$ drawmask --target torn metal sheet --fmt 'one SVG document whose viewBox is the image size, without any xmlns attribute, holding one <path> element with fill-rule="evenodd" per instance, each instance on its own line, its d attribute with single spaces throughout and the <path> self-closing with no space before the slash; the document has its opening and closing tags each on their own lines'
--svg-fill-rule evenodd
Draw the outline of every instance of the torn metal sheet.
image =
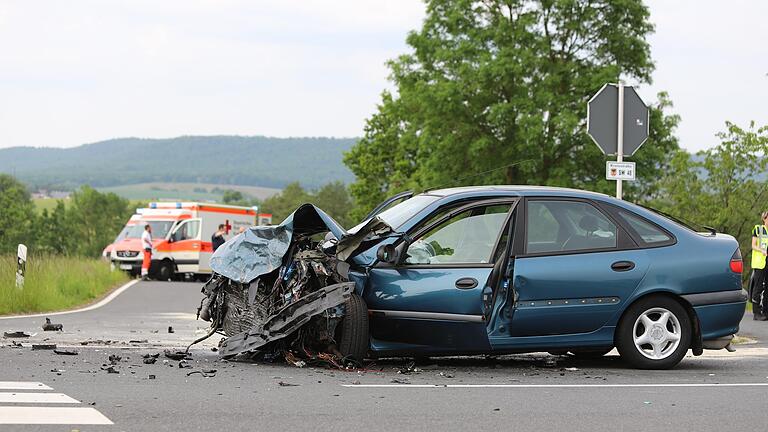
<svg viewBox="0 0 768 432">
<path fill-rule="evenodd" d="M 353 291 L 355 286 L 354 282 L 344 282 L 324 287 L 288 305 L 270 317 L 262 324 L 257 324 L 251 329 L 223 340 L 219 347 L 221 356 L 232 356 L 247 351 L 255 350 L 269 343 L 289 336 L 312 318 L 326 310 L 343 304 Z"/>
<path fill-rule="evenodd" d="M 377 216 L 353 232 L 348 233 L 325 212 L 311 204 L 304 204 L 277 226 L 255 226 L 228 241 L 216 250 L 210 259 L 211 270 L 234 281 L 245 284 L 280 268 L 283 264 L 295 234 L 305 236 L 326 232 L 333 234 L 334 238 L 327 246 L 335 251 L 336 256 L 341 262 L 361 252 L 361 244 L 368 248 L 374 245 L 370 241 L 393 232 L 392 228 Z"/>
</svg>

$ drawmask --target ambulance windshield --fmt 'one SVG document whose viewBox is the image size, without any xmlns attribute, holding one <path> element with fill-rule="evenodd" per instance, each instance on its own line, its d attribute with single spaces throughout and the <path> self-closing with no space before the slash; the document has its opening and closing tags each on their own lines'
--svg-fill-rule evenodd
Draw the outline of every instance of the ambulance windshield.
<svg viewBox="0 0 768 432">
<path fill-rule="evenodd" d="M 140 238 L 144 230 L 144 225 L 149 224 L 152 228 L 152 239 L 158 239 L 165 238 L 173 225 L 174 221 L 170 220 L 143 220 L 133 226 L 127 236 L 127 238 Z"/>
</svg>

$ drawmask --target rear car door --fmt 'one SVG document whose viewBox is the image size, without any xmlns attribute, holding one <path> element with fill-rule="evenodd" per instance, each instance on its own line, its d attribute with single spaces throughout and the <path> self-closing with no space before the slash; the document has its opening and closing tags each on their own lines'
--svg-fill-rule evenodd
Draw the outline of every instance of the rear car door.
<svg viewBox="0 0 768 432">
<path fill-rule="evenodd" d="M 370 269 L 367 288 L 363 294 L 371 314 L 371 332 L 373 348 L 379 351 L 415 350 L 424 352 L 483 351 L 489 348 L 483 313 L 483 290 L 493 269 L 495 260 L 506 247 L 501 244 L 503 227 L 507 224 L 517 199 L 482 201 L 451 208 L 437 210 L 409 233 L 412 239 L 399 264 L 389 265 L 382 263 Z"/>
<path fill-rule="evenodd" d="M 515 244 L 518 254 L 514 259 L 513 287 L 518 297 L 508 336 L 538 336 L 588 333 L 600 329 L 618 313 L 645 275 L 649 262 L 646 251 L 639 248 L 629 235 L 614 218 L 590 200 L 551 198 L 531 198 L 526 200 L 521 216 L 525 225 L 516 232 Z"/>
</svg>

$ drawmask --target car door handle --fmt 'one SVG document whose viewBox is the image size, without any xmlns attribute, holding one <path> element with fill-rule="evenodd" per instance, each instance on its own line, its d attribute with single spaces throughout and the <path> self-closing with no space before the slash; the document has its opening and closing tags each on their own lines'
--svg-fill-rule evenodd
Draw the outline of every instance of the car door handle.
<svg viewBox="0 0 768 432">
<path fill-rule="evenodd" d="M 635 267 L 635 263 L 631 261 L 616 261 L 618 262 L 614 262 L 611 266 L 611 269 L 617 272 L 623 272 L 631 270 Z"/>
<path fill-rule="evenodd" d="M 478 283 L 477 279 L 466 277 L 468 278 L 464 278 L 458 279 L 455 283 L 455 287 L 459 289 L 471 289 L 477 287 Z"/>
</svg>

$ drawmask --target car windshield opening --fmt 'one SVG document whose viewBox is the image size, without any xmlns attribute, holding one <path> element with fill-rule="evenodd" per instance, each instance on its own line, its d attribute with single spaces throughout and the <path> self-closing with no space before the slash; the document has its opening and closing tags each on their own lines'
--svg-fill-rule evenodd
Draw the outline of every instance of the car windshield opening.
<svg viewBox="0 0 768 432">
<path fill-rule="evenodd" d="M 170 230 L 174 223 L 174 221 L 168 220 L 143 221 L 133 226 L 127 236 L 127 238 L 141 238 L 145 225 L 150 225 L 152 229 L 152 235 L 153 239 L 165 238 L 167 234 Z"/>
<path fill-rule="evenodd" d="M 377 215 L 395 231 L 413 216 L 426 207 L 441 197 L 430 195 L 417 195 L 385 210 Z M 354 233 L 364 225 L 368 221 L 366 220 L 349 230 L 350 233 Z"/>
</svg>

